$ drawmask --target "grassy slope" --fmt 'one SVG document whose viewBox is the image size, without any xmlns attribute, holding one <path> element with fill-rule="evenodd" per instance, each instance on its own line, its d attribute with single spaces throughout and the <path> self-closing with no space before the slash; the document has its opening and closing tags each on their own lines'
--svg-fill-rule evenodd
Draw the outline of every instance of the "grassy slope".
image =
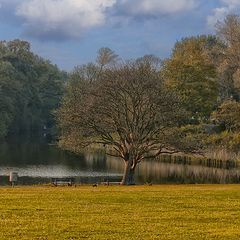
<svg viewBox="0 0 240 240">
<path fill-rule="evenodd" d="M 0 188 L 0 240 L 11 239 L 43 239 L 60 240 L 71 239 L 165 239 L 240 239 L 240 185 L 184 185 L 172 186 L 164 185 L 162 186 L 136 186 L 132 187 L 110 186 L 103 186 L 95 188 L 90 186 L 70 187 L 36 187 Z"/>
</svg>

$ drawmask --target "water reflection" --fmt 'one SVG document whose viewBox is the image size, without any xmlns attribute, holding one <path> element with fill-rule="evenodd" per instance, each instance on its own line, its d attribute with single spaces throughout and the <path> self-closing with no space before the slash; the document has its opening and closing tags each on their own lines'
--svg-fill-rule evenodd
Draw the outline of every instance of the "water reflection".
<svg viewBox="0 0 240 240">
<path fill-rule="evenodd" d="M 171 182 L 172 183 L 235 183 L 239 182 L 240 178 L 240 171 L 237 169 L 225 169 L 209 167 L 204 166 L 176 164 L 168 163 L 164 163 L 153 161 L 151 162 L 143 162 L 139 168 L 139 173 L 138 174 L 141 181 L 142 182 L 167 183 Z"/>
<path fill-rule="evenodd" d="M 113 176 L 117 176 L 115 175 L 121 176 L 120 174 L 103 171 L 94 171 L 84 170 L 74 169 L 70 169 L 66 166 L 60 165 L 29 165 L 31 166 L 26 165 L 28 166 L 18 167 L 1 167 L 0 170 L 0 176 L 9 176 L 10 171 L 11 172 L 17 172 L 19 177 L 31 177 L 46 178 L 67 177 L 80 177 L 78 176 L 87 177 L 92 177 Z"/>
<path fill-rule="evenodd" d="M 106 179 L 113 178 L 120 180 L 123 170 L 124 165 L 122 160 L 111 157 L 106 157 L 103 151 L 83 153 L 80 157 L 60 150 L 55 146 L 47 144 L 45 140 L 25 139 L 14 139 L 0 144 L 0 184 L 8 184 L 7 177 L 10 171 L 17 171 L 20 177 L 20 183 L 24 184 L 49 182 L 51 177 L 75 177 L 78 182 L 88 182 L 105 181 Z M 210 167 L 203 165 L 194 165 L 187 161 L 186 164 L 162 162 L 161 160 L 148 160 L 141 163 L 136 170 L 136 183 L 143 183 L 149 182 L 156 183 L 237 183 L 240 179 L 240 170 L 236 167 L 228 169 Z"/>
<path fill-rule="evenodd" d="M 200 183 L 236 183 L 240 182 L 240 169 L 236 168 L 229 169 L 223 168 L 219 168 L 209 167 L 202 165 L 193 165 L 185 164 L 169 163 L 161 162 L 161 160 L 148 160 L 140 163 L 136 170 L 136 176 L 135 178 L 138 183 Z M 123 162 L 113 158 L 107 158 L 106 164 L 108 169 L 111 170 L 121 172 L 123 171 Z"/>
</svg>

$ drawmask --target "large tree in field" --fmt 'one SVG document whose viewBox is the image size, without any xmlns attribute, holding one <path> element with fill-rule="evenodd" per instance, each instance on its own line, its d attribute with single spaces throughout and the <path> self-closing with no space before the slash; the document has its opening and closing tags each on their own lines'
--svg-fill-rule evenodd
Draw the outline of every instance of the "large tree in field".
<svg viewBox="0 0 240 240">
<path fill-rule="evenodd" d="M 66 149 L 76 152 L 80 151 L 85 147 L 95 144 L 101 144 L 105 146 L 108 154 L 118 157 L 123 160 L 125 167 L 122 184 L 129 184 L 133 183 L 134 170 L 139 162 L 146 158 L 152 158 L 164 153 L 173 153 L 187 149 L 186 145 L 180 144 L 181 140 L 174 133 L 174 129 L 180 125 L 185 113 L 181 107 L 181 103 L 174 93 L 165 87 L 158 70 L 151 63 L 151 58 L 144 58 L 132 63 L 128 63 L 113 69 L 105 69 L 97 78 L 93 77 L 89 79 L 84 73 L 78 74 L 81 78 L 77 79 L 75 73 L 73 79 L 69 82 L 63 103 L 57 114 L 59 125 L 62 131 L 60 142 L 60 146 Z M 87 71 L 86 67 L 81 69 L 83 72 Z"/>
</svg>

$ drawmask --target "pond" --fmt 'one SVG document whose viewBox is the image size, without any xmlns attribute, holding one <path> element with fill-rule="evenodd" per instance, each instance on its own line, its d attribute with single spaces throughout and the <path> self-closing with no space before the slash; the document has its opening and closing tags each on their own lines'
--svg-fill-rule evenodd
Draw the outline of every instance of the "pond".
<svg viewBox="0 0 240 240">
<path fill-rule="evenodd" d="M 102 181 L 120 181 L 123 171 L 123 160 L 106 156 L 103 151 L 85 152 L 78 156 L 61 150 L 54 145 L 48 143 L 47 139 L 43 138 L 15 138 L 0 143 L 0 185 L 9 185 L 8 176 L 11 171 L 18 172 L 19 178 L 19 184 L 34 184 L 51 183 L 51 178 L 58 177 L 74 177 L 77 183 L 92 183 Z M 142 184 L 147 183 L 238 183 L 240 179 L 240 169 L 236 166 L 226 168 L 222 165 L 215 167 L 209 166 L 205 164 L 197 164 L 169 162 L 164 162 L 160 159 L 143 161 L 137 168 L 135 177 L 136 183 Z"/>
</svg>

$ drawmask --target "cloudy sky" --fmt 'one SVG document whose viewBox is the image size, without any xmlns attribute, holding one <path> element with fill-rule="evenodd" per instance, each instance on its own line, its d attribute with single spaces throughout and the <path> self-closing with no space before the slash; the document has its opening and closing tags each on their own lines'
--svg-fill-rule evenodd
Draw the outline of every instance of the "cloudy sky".
<svg viewBox="0 0 240 240">
<path fill-rule="evenodd" d="M 26 40 L 30 42 L 34 51 L 43 57 L 47 58 L 64 70 L 71 70 L 74 66 L 94 60 L 98 49 L 102 47 L 109 47 L 124 59 L 135 58 L 147 54 L 154 54 L 162 58 L 168 57 L 175 42 L 183 37 L 200 34 L 214 33 L 214 26 L 217 20 L 221 20 L 229 13 L 240 14 L 240 0 L 0 0 L 0 40 L 9 40 L 18 38 Z"/>
</svg>

